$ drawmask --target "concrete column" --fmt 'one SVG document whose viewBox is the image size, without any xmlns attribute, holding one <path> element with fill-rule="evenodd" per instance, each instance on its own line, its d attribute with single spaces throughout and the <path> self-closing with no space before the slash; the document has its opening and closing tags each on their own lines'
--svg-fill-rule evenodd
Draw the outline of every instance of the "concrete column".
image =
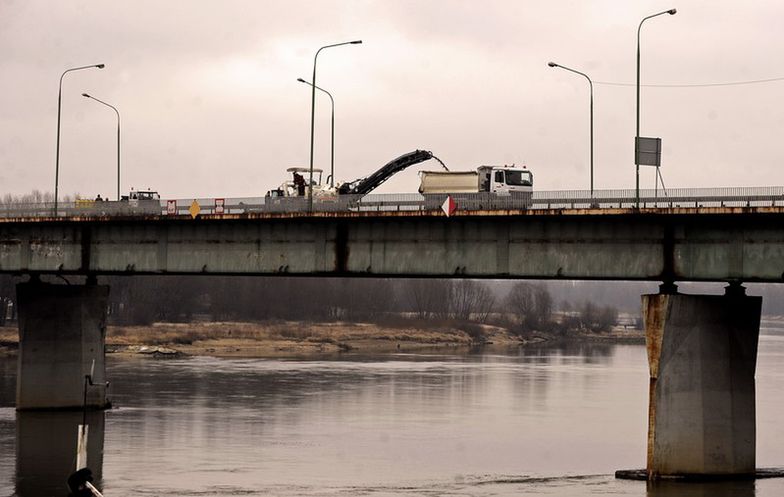
<svg viewBox="0 0 784 497">
<path fill-rule="evenodd" d="M 78 425 L 83 423 L 83 413 L 76 411 L 67 412 L 19 411 L 16 417 L 16 495 L 21 497 L 30 496 L 65 496 L 67 491 L 66 480 L 76 469 L 77 437 Z M 87 466 L 92 472 L 95 486 L 101 487 L 105 423 L 105 411 L 93 411 L 86 414 L 86 421 L 89 427 L 87 448 Z"/>
<path fill-rule="evenodd" d="M 762 298 L 735 294 L 722 296 L 669 294 L 644 295 L 642 299 L 650 373 L 650 387 L 647 471 L 649 480 L 665 476 L 689 476 L 698 478 L 754 476 L 755 470 L 755 372 Z"/>
<path fill-rule="evenodd" d="M 661 479 L 647 482 L 646 497 L 755 497 L 755 481 L 748 479 L 728 481 L 706 481 L 702 482 L 684 481 L 676 481 Z"/>
<path fill-rule="evenodd" d="M 94 386 L 88 386 L 87 405 L 92 408 L 106 408 L 109 404 L 106 397 L 104 351 L 105 343 L 106 315 L 109 287 L 96 285 L 56 285 L 33 282 L 17 284 L 19 336 L 19 347 L 16 409 L 82 409 L 85 375 L 90 374 L 92 362 L 95 361 L 93 377 Z"/>
</svg>

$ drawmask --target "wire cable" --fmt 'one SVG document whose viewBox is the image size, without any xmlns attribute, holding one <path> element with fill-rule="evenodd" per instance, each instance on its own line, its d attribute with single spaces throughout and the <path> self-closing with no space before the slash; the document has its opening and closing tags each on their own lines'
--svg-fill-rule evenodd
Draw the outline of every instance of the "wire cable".
<svg viewBox="0 0 784 497">
<path fill-rule="evenodd" d="M 673 88 L 690 88 L 713 87 L 738 86 L 745 85 L 769 83 L 775 82 L 784 81 L 784 77 L 773 78 L 741 81 L 712 83 L 692 84 L 641 84 L 640 87 Z M 600 85 L 612 86 L 633 87 L 637 85 L 634 83 L 625 83 L 601 81 L 594 81 L 594 83 Z"/>
</svg>

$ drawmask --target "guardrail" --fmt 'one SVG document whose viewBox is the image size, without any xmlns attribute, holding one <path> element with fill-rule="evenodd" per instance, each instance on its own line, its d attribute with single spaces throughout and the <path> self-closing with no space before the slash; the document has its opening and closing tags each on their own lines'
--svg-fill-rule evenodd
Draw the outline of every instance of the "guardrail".
<svg viewBox="0 0 784 497">
<path fill-rule="evenodd" d="M 310 212 L 310 199 L 299 197 L 248 197 L 244 198 L 204 198 L 167 200 L 59 202 L 55 213 L 53 203 L 22 204 L 0 204 L 0 218 L 54 217 L 117 217 L 147 215 L 192 215 L 191 209 L 195 207 L 196 214 L 224 214 Z M 508 195 L 488 193 L 450 194 L 458 211 L 539 209 L 632 208 L 636 206 L 635 190 L 596 190 L 592 197 L 588 191 L 573 190 L 569 191 L 536 191 L 532 193 L 515 192 Z M 784 187 L 731 187 L 727 188 L 695 188 L 671 189 L 667 191 L 640 190 L 640 208 L 697 207 L 735 207 L 784 206 Z M 313 198 L 312 212 L 390 211 L 427 211 L 440 209 L 448 194 L 387 194 L 347 195 Z"/>
</svg>

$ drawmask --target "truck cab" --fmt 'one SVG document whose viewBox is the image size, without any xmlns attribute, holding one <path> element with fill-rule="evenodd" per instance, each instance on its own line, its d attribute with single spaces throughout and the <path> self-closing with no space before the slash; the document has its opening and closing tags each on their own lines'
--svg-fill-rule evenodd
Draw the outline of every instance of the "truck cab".
<svg viewBox="0 0 784 497">
<path fill-rule="evenodd" d="M 137 191 L 132 189 L 127 196 L 122 196 L 122 201 L 140 201 L 153 200 L 160 201 L 160 196 L 158 192 L 150 190 L 141 190 Z"/>
<path fill-rule="evenodd" d="M 128 196 L 122 195 L 121 200 L 123 203 L 118 206 L 119 211 L 137 214 L 141 213 L 146 214 L 160 214 L 162 210 L 159 192 L 149 190 L 135 190 L 131 189 Z"/>
<path fill-rule="evenodd" d="M 533 174 L 523 166 L 522 168 L 514 166 L 504 166 L 481 166 L 477 168 L 479 176 L 479 191 L 507 194 L 513 192 L 531 192 L 533 185 Z"/>
<path fill-rule="evenodd" d="M 160 200 L 160 195 L 156 192 L 148 190 L 149 191 L 141 191 L 131 192 L 131 199 L 146 200 Z"/>
</svg>

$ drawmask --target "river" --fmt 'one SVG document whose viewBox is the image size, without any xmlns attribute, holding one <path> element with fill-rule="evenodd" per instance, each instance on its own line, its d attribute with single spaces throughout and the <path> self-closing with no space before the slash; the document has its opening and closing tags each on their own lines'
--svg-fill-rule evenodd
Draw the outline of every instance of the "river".
<svg viewBox="0 0 784 497">
<path fill-rule="evenodd" d="M 193 358 L 164 360 L 108 356 L 107 367 L 115 409 L 90 415 L 90 466 L 98 474 L 105 496 L 117 496 L 423 496 L 602 495 L 625 496 L 784 496 L 784 480 L 774 479 L 745 483 L 648 485 L 644 482 L 615 480 L 613 471 L 645 466 L 648 374 L 645 348 L 641 345 L 577 343 L 497 351 L 431 355 L 344 356 L 333 360 L 285 360 Z M 15 358 L 0 358 L 0 495 L 27 497 L 66 495 L 64 480 L 72 464 L 78 414 L 14 412 Z M 767 325 L 762 331 L 757 372 L 757 467 L 784 466 L 784 329 Z"/>
</svg>

